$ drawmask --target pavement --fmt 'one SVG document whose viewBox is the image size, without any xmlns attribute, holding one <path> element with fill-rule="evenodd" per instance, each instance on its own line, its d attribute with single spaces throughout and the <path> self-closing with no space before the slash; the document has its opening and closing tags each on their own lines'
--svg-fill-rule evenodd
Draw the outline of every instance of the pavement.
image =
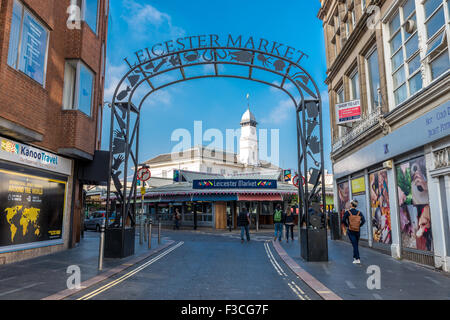
<svg viewBox="0 0 450 320">
<path fill-rule="evenodd" d="M 163 229 L 162 243 L 158 245 L 157 238 L 153 236 L 151 250 L 136 237 L 135 255 L 122 259 L 105 259 L 103 271 L 98 271 L 98 256 L 99 232 L 85 232 L 85 237 L 76 248 L 12 264 L 0 266 L 0 300 L 55 300 L 68 299 L 121 300 L 125 299 L 150 300 L 329 300 L 450 300 L 450 275 L 406 260 L 397 260 L 385 254 L 364 247 L 360 248 L 362 265 L 353 265 L 352 260 L 352 249 L 350 244 L 344 241 L 329 241 L 329 262 L 307 262 L 301 258 L 299 240 L 290 243 L 273 241 L 273 230 L 251 231 L 251 241 L 242 244 L 237 229 L 230 232 L 202 228 L 195 231 Z M 67 284 L 71 274 L 67 272 L 69 266 L 79 266 L 81 273 L 81 289 L 68 289 Z M 379 270 L 379 288 L 369 289 L 368 284 L 373 283 L 373 270 Z"/>
<path fill-rule="evenodd" d="M 0 266 L 0 300 L 18 300 L 61 299 L 76 293 L 76 289 L 68 290 L 67 282 L 72 273 L 67 273 L 68 266 L 79 266 L 81 273 L 81 288 L 96 284 L 126 269 L 138 262 L 146 259 L 171 245 L 173 241 L 163 237 L 159 246 L 157 237 L 152 237 L 152 248 L 148 250 L 148 244 L 139 245 L 139 237 L 136 236 L 135 255 L 121 259 L 104 259 L 103 271 L 98 271 L 99 243 L 99 232 L 84 232 L 84 238 L 77 247 L 70 250 L 65 250 L 51 254 L 15 263 Z"/>
<path fill-rule="evenodd" d="M 361 265 L 353 265 L 352 247 L 349 242 L 328 240 L 329 262 L 307 262 L 301 256 L 300 245 L 297 240 L 288 242 L 284 241 L 276 243 L 275 248 L 280 244 L 282 249 L 276 252 L 283 254 L 284 252 L 310 277 L 317 281 L 336 295 L 344 300 L 450 300 L 450 274 L 405 260 L 397 260 L 390 256 L 371 249 L 360 246 Z M 379 289 L 374 286 L 374 270 L 379 270 Z M 307 277 L 302 279 L 308 281 Z"/>
</svg>

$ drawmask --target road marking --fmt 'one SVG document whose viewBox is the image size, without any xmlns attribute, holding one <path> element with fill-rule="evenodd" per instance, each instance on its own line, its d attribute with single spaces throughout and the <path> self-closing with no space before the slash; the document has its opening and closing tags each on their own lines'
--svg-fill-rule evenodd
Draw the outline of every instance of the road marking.
<svg viewBox="0 0 450 320">
<path fill-rule="evenodd" d="M 383 300 L 383 298 L 378 294 L 374 293 L 373 296 L 378 300 Z"/>
<path fill-rule="evenodd" d="M 7 278 L 3 279 L 0 279 L 0 282 L 2 282 L 17 278 L 18 277 L 15 276 Z"/>
<path fill-rule="evenodd" d="M 38 282 L 40 283 L 35 283 L 24 287 L 15 289 L 1 293 L 0 292 L 0 296 L 3 296 L 20 291 L 27 289 L 29 289 L 36 286 L 45 283 L 43 282 Z"/>
<path fill-rule="evenodd" d="M 291 289 L 301 300 L 305 300 L 305 298 L 293 287 L 291 283 L 288 283 L 288 284 Z"/>
<path fill-rule="evenodd" d="M 442 284 L 438 281 L 428 276 L 423 277 L 438 285 L 440 285 Z"/>
<path fill-rule="evenodd" d="M 278 264 L 273 256 L 273 255 L 268 244 L 268 242 L 265 242 L 266 253 L 268 256 L 270 261 L 274 267 L 280 275 L 280 276 L 284 275 L 283 276 L 287 277 L 287 275 L 279 264 Z"/>
<path fill-rule="evenodd" d="M 355 285 L 350 281 L 347 280 L 345 281 L 348 287 L 352 289 L 356 289 Z"/>
<path fill-rule="evenodd" d="M 113 287 L 129 278 L 139 272 L 146 268 L 152 264 L 165 256 L 179 247 L 185 243 L 181 241 L 176 245 L 170 248 L 157 256 L 139 267 L 131 271 L 119 278 L 93 291 L 77 299 L 78 300 L 86 300 L 90 299 L 103 292 Z"/>
</svg>

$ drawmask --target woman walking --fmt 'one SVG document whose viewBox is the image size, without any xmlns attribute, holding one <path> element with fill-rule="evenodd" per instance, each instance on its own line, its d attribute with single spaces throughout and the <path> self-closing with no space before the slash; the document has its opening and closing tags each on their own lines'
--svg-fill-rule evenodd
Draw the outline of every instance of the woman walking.
<svg viewBox="0 0 450 320">
<path fill-rule="evenodd" d="M 286 210 L 285 218 L 284 225 L 285 223 L 286 234 L 286 238 L 287 244 L 289 241 L 289 233 L 290 231 L 292 241 L 294 241 L 294 234 L 293 232 L 295 217 L 290 206 L 288 206 Z"/>
</svg>

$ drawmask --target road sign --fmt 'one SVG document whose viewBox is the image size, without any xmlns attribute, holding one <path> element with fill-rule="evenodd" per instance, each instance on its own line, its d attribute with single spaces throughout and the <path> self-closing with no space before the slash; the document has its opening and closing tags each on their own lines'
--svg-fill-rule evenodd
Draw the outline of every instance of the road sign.
<svg viewBox="0 0 450 320">
<path fill-rule="evenodd" d="M 146 192 L 146 188 L 144 187 L 145 186 L 141 187 L 141 195 L 144 196 Z"/>
<path fill-rule="evenodd" d="M 140 168 L 137 173 L 137 176 L 139 180 L 144 182 L 149 180 L 151 176 L 151 174 L 150 169 L 142 167 L 144 168 Z"/>
<path fill-rule="evenodd" d="M 293 180 L 293 185 L 297 187 L 297 188 L 299 187 L 298 176 L 297 174 L 296 177 L 295 175 L 293 179 L 292 182 Z M 305 178 L 303 177 L 302 176 L 303 180 L 303 185 L 305 185 Z"/>
</svg>

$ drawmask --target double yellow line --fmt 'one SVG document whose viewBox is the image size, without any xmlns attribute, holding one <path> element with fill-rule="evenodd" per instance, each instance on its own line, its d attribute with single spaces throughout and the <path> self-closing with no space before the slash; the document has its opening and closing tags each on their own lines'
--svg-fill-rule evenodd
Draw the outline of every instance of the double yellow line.
<svg viewBox="0 0 450 320">
<path fill-rule="evenodd" d="M 139 267 L 131 271 L 119 278 L 93 291 L 77 299 L 78 300 L 88 300 L 109 289 L 126 280 L 137 273 L 141 271 L 152 264 L 165 256 L 179 247 L 185 243 L 181 241 L 179 243 L 165 251 L 149 261 L 145 263 Z"/>
</svg>

